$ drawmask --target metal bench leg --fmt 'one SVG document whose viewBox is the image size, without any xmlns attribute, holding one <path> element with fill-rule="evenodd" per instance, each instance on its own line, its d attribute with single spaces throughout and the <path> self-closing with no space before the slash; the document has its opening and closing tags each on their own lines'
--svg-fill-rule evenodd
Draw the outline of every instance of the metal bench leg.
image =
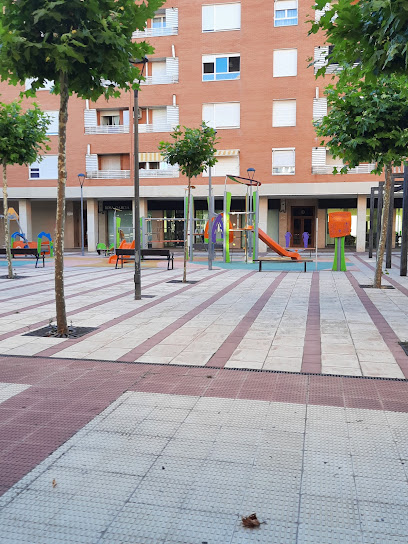
<svg viewBox="0 0 408 544">
<path fill-rule="evenodd" d="M 259 272 L 263 271 L 262 270 L 262 261 L 259 261 Z"/>
<path fill-rule="evenodd" d="M 304 262 L 304 271 L 306 274 L 307 268 L 307 262 Z"/>
<path fill-rule="evenodd" d="M 35 268 L 38 268 L 38 264 L 39 256 L 38 257 L 37 255 L 36 260 Z"/>
</svg>

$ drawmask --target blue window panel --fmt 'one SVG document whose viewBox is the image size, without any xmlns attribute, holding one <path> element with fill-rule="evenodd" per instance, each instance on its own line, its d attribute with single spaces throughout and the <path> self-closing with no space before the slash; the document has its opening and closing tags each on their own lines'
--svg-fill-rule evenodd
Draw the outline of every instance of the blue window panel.
<svg viewBox="0 0 408 544">
<path fill-rule="evenodd" d="M 228 59 L 227 57 L 223 57 L 221 58 L 216 58 L 216 73 L 219 73 L 228 72 Z"/>
<path fill-rule="evenodd" d="M 277 10 L 275 13 L 275 19 L 281 19 L 285 18 L 286 13 L 286 10 Z"/>
<path fill-rule="evenodd" d="M 290 9 L 288 10 L 276 10 L 275 15 L 275 21 L 274 26 L 277 27 L 298 25 L 297 9 Z"/>
<path fill-rule="evenodd" d="M 203 74 L 203 81 L 213 81 L 214 79 L 214 74 Z"/>
<path fill-rule="evenodd" d="M 235 72 L 231 73 L 228 73 L 216 74 L 216 80 L 231 80 L 238 79 L 240 76 L 240 72 Z"/>
</svg>

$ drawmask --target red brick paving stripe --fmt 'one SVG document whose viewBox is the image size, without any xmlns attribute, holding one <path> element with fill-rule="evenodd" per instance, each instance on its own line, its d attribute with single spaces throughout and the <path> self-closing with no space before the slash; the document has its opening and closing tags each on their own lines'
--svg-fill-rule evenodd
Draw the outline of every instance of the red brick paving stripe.
<svg viewBox="0 0 408 544">
<path fill-rule="evenodd" d="M 382 277 L 397 289 L 405 295 L 408 296 L 408 289 L 402 286 L 400 283 L 386 275 L 382 274 Z M 365 261 L 360 257 L 356 255 L 355 254 L 355 258 L 361 262 L 373 271 L 375 271 L 375 267 Z"/>
<path fill-rule="evenodd" d="M 83 295 L 92 292 L 107 288 L 106 284 L 99 287 L 94 287 L 90 289 L 65 296 L 65 299 L 71 298 Z M 31 309 L 38 308 L 38 302 L 29 306 L 18 308 L 18 314 Z M 118 285 L 127 282 L 132 278 L 128 276 L 126 279 L 122 279 L 109 283 L 109 287 Z M 15 314 L 17 310 L 12 310 L 7 312 L 0 314 L 0 318 Z M 53 298 L 45 301 L 41 301 L 41 306 L 55 302 L 55 298 Z M 66 285 L 66 287 L 69 287 L 84 283 L 84 281 L 81 281 Z M 43 291 L 38 291 L 32 294 L 34 295 L 48 291 L 48 289 Z M 144 276 L 148 277 L 156 274 L 154 273 Z M 112 276 L 103 276 L 102 279 L 107 278 Z M 102 278 L 98 278 L 94 280 L 90 280 L 90 282 L 98 280 Z M 16 297 L 11 298 L 6 300 L 14 300 Z"/>
<path fill-rule="evenodd" d="M 137 358 L 142 356 L 153 347 L 158 344 L 202 312 L 203 311 L 244 281 L 247 278 L 255 274 L 255 272 L 250 272 L 226 287 L 195 308 L 191 310 L 186 314 L 178 319 L 173 323 L 169 325 L 157 333 L 147 340 L 131 350 L 118 359 L 119 361 L 128 362 L 132 362 L 137 360 Z"/>
<path fill-rule="evenodd" d="M 67 312 L 67 316 L 71 316 L 96 307 L 102 305 L 106 303 L 111 302 L 129 295 L 129 294 L 134 293 L 134 289 L 126 292 L 119 295 L 116 295 L 98 302 L 94 302 L 71 311 Z M 12 337 L 22 333 L 27 332 L 27 326 L 23 327 L 0 335 L 0 340 Z M 31 330 L 45 326 L 49 323 L 49 320 L 45 320 L 43 321 L 37 322 L 30 325 Z M 144 286 L 145 288 L 149 288 L 157 285 L 167 280 L 160 280 L 160 281 Z M 68 342 L 72 342 L 74 340 L 67 340 Z M 41 355 L 44 355 L 44 352 L 41 352 Z M 48 350 L 44 350 L 48 354 Z M 62 343 L 58 345 L 62 346 Z M 195 271 L 189 272 L 194 273 Z M 116 321 L 119 319 L 117 317 Z"/>
<path fill-rule="evenodd" d="M 283 279 L 287 274 L 287 272 L 281 272 L 262 294 L 223 343 L 207 363 L 206 366 L 214 366 L 219 368 L 223 368 L 230 358 L 260 313 Z"/>
<path fill-rule="evenodd" d="M 158 297 L 157 300 L 150 302 L 139 308 L 130 311 L 99 326 L 96 331 L 93 331 L 80 338 L 72 339 L 68 339 L 55 346 L 46 349 L 35 355 L 40 356 L 48 357 L 57 353 L 69 346 L 75 345 L 83 340 L 88 338 L 124 321 L 127 319 L 145 311 L 169 299 L 194 287 L 194 283 L 162 297 Z M 224 270 L 198 281 L 198 283 L 202 283 L 208 280 L 226 272 Z M 80 310 L 81 311 L 95 307 L 98 304 L 92 304 Z M 161 279 L 160 281 L 149 285 L 149 288 L 164 282 Z M 104 303 L 115 300 L 120 297 L 113 297 L 104 301 Z M 199 271 L 202 269 L 200 269 L 189 272 L 190 275 Z M 119 296 L 124 296 L 134 292 L 134 290 Z"/>
<path fill-rule="evenodd" d="M 399 339 L 389 324 L 371 300 L 365 291 L 360 287 L 358 282 L 351 272 L 345 272 L 356 293 L 383 339 L 389 349 L 403 372 L 405 378 L 408 378 L 408 358 L 401 346 L 398 344 Z"/>
<path fill-rule="evenodd" d="M 87 360 L 50 359 L 2 356 L 0 360 L 0 381 L 12 383 L 25 383 L 33 386 L 0 404 L 0 495 L 5 492 L 38 464 L 126 391 L 133 391 L 237 399 L 249 399 L 330 406 L 390 410 L 408 413 L 408 383 L 403 381 L 345 377 L 304 375 L 285 373 L 259 372 L 174 366 L 96 362 Z"/>
<path fill-rule="evenodd" d="M 321 348 L 320 317 L 319 272 L 313 272 L 312 276 L 308 307 L 308 312 L 306 325 L 305 338 L 301 370 L 303 372 L 318 373 L 322 373 Z"/>
</svg>

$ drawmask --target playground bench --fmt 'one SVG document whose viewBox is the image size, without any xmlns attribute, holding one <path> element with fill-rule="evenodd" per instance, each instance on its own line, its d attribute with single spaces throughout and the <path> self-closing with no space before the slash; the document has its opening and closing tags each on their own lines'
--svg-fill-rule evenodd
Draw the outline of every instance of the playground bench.
<svg viewBox="0 0 408 544">
<path fill-rule="evenodd" d="M 39 253 L 37 248 L 12 248 L 10 249 L 13 259 L 15 256 L 22 255 L 26 256 L 29 255 L 33 256 L 36 258 L 36 262 L 35 266 L 37 269 L 40 257 L 42 257 L 43 263 L 43 267 L 45 267 L 45 255 L 46 251 L 45 250 L 40 253 Z M 6 248 L 0 248 L 0 256 L 6 256 Z"/>
<path fill-rule="evenodd" d="M 313 259 L 301 259 L 299 260 L 293 259 L 286 257 L 262 257 L 264 258 L 259 258 L 255 260 L 259 262 L 259 272 L 263 271 L 262 270 L 262 263 L 265 262 L 270 262 L 283 264 L 294 263 L 304 263 L 304 272 L 308 271 L 307 270 L 307 263 L 310 262 L 314 262 Z"/>
<path fill-rule="evenodd" d="M 167 249 L 141 249 L 141 260 L 160 260 L 163 258 L 167 258 L 167 269 L 170 270 L 170 262 L 172 270 L 174 267 L 174 254 Z M 134 258 L 134 249 L 121 249 L 117 248 L 115 253 L 118 258 L 116 262 L 115 268 L 118 268 L 119 261 L 121 261 L 121 268 L 123 268 L 123 263 L 125 256 L 132 258 Z"/>
</svg>

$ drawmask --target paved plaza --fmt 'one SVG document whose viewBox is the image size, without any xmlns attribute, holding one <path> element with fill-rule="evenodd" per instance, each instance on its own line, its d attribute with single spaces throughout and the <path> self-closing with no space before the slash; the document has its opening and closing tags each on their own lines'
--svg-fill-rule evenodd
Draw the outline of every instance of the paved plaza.
<svg viewBox="0 0 408 544">
<path fill-rule="evenodd" d="M 159 262 L 142 269 L 143 300 L 133 301 L 133 265 L 116 271 L 101 258 L 66 257 L 66 288 L 68 319 L 74 327 L 96 327 L 82 338 L 60 339 L 25 335 L 49 324 L 55 316 L 52 261 L 37 271 L 31 263 L 17 268 L 21 278 L 12 282 L 0 278 L 0 543 L 213 544 L 263 543 L 268 544 L 388 544 L 408 542 L 408 357 L 398 342 L 408 341 L 408 280 L 399 276 L 396 257 L 383 283 L 394 289 L 374 290 L 360 286 L 373 283 L 373 261 L 362 254 L 348 254 L 348 273 L 336 273 L 322 269 L 331 257 L 319 256 L 319 271 L 274 270 L 259 273 L 251 267 L 207 270 L 205 264 L 189 264 L 188 284 L 171 281 L 181 279 L 181 261 L 169 272 Z M 262 525 L 252 530 L 242 526 L 241 517 L 256 513 Z"/>
</svg>

